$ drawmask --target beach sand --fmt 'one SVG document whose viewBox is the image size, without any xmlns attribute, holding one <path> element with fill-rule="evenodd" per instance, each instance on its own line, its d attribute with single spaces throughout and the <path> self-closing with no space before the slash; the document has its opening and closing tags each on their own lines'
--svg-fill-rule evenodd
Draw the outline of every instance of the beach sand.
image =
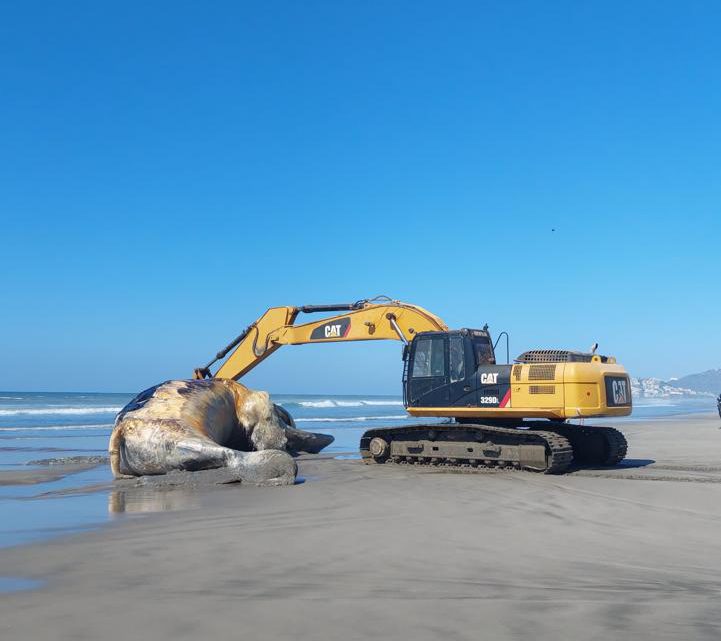
<svg viewBox="0 0 721 641">
<path fill-rule="evenodd" d="M 584 470 L 560 477 L 520 472 L 446 473 L 413 466 L 367 466 L 356 460 L 338 460 L 320 455 L 299 460 L 303 483 L 285 489 L 221 485 L 187 497 L 187 489 L 127 488 L 109 497 L 109 505 L 126 509 L 146 505 L 149 492 L 178 510 L 125 519 L 100 530 L 44 543 L 0 550 L 0 575 L 43 581 L 41 588 L 4 594 L 0 598 L 0 634 L 3 639 L 311 639 L 712 639 L 721 637 L 721 420 L 710 414 L 620 424 L 631 444 L 627 465 L 613 470 Z"/>
</svg>

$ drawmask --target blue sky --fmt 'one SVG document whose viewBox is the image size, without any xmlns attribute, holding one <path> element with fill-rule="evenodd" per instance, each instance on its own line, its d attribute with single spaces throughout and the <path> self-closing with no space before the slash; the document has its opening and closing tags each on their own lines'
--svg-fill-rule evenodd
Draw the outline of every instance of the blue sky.
<svg viewBox="0 0 721 641">
<path fill-rule="evenodd" d="M 5 3 L 0 11 L 0 203 L 2 274 L 0 281 L 0 389 L 134 391 L 167 378 L 186 377 L 269 306 L 351 301 L 381 293 L 426 306 L 455 327 L 490 325 L 492 331 L 509 330 L 513 354 L 535 347 L 586 348 L 596 340 L 636 375 L 670 377 L 721 366 L 720 293 L 721 193 L 721 4 L 714 2 L 382 2 L 175 3 Z M 382 342 L 284 348 L 247 377 L 246 383 L 276 392 L 399 393 L 401 372 L 400 345 Z"/>
</svg>

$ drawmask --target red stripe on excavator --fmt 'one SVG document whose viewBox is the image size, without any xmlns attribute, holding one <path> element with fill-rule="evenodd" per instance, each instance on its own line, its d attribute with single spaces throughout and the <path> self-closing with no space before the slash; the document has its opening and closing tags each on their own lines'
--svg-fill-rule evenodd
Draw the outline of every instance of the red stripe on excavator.
<svg viewBox="0 0 721 641">
<path fill-rule="evenodd" d="M 342 337 L 346 337 L 348 334 L 350 330 L 351 326 L 351 321 L 349 320 L 344 332 L 343 331 Z"/>
<path fill-rule="evenodd" d="M 511 390 L 509 389 L 504 396 L 499 406 L 500 408 L 506 407 L 509 403 L 511 396 Z"/>
</svg>

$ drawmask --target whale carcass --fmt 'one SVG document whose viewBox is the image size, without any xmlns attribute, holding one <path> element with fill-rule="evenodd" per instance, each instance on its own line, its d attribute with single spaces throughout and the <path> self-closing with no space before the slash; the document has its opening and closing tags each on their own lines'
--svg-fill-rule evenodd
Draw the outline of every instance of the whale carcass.
<svg viewBox="0 0 721 641">
<path fill-rule="evenodd" d="M 171 380 L 143 391 L 130 401 L 117 415 L 109 446 L 111 469 L 115 478 L 163 474 L 177 470 L 191 471 L 224 468 L 237 480 L 264 485 L 288 485 L 295 481 L 297 467 L 291 455 L 302 452 L 317 453 L 334 440 L 331 436 L 306 432 L 295 428 L 292 417 L 285 409 L 273 403 L 266 392 L 252 390 L 232 380 L 213 379 L 209 380 Z"/>
</svg>

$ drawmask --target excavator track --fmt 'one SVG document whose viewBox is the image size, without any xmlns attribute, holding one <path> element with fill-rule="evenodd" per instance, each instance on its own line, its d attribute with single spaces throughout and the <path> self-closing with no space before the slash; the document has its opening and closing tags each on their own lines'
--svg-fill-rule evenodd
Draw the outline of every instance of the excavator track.
<svg viewBox="0 0 721 641">
<path fill-rule="evenodd" d="M 567 438 L 556 431 L 519 429 L 485 425 L 454 423 L 449 424 L 416 425 L 397 428 L 380 428 L 367 431 L 361 438 L 360 450 L 363 461 L 370 464 L 379 463 L 412 463 L 446 468 L 455 467 L 466 469 L 481 468 L 500 468 L 521 469 L 549 474 L 563 474 L 573 462 L 573 450 Z"/>
<path fill-rule="evenodd" d="M 563 474 L 571 468 L 592 466 L 607 467 L 616 465 L 626 456 L 627 442 L 623 435 L 615 428 L 582 426 L 556 422 L 542 423 L 543 429 L 530 429 L 540 424 L 536 421 L 518 424 L 522 429 L 492 425 L 456 423 L 406 426 L 398 428 L 380 428 L 367 431 L 361 438 L 360 449 L 363 461 L 370 464 L 383 463 L 414 464 L 470 471 L 477 468 L 520 469 L 547 474 Z"/>
<path fill-rule="evenodd" d="M 582 467 L 594 466 L 611 467 L 619 464 L 626 456 L 628 447 L 626 439 L 621 432 L 611 427 L 589 426 L 583 426 L 561 423 L 549 428 L 568 439 L 573 449 L 575 464 Z"/>
</svg>

